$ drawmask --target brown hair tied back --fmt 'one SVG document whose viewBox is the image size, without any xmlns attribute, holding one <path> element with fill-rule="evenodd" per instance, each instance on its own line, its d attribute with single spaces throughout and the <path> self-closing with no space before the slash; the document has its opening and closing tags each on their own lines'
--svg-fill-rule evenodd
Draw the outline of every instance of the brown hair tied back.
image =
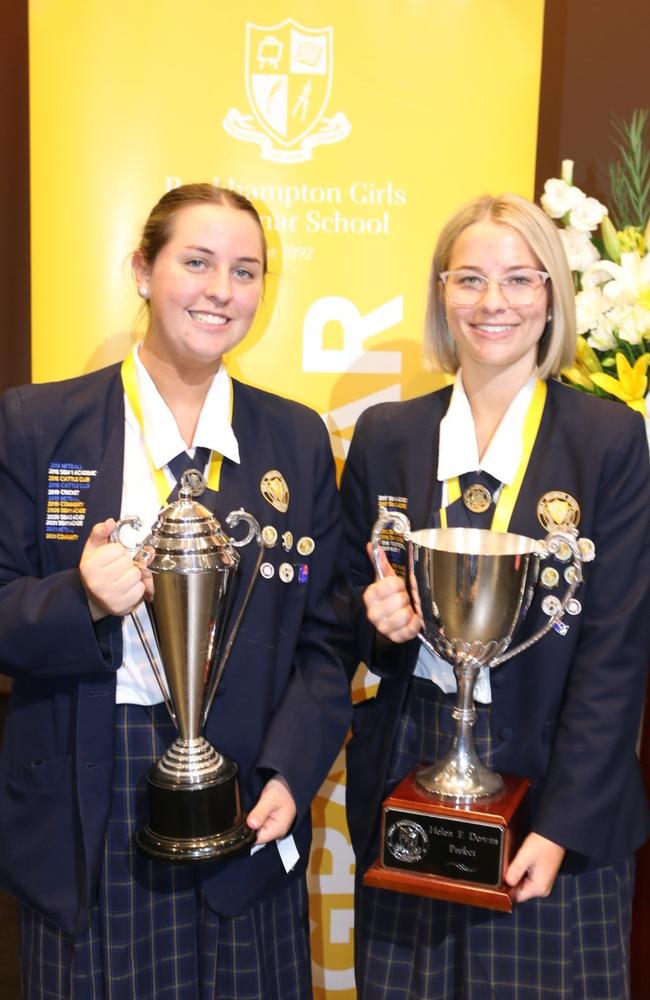
<svg viewBox="0 0 650 1000">
<path fill-rule="evenodd" d="M 172 189 L 163 195 L 151 211 L 143 229 L 138 251 L 144 263 L 151 267 L 162 249 L 170 238 L 172 223 L 176 214 L 182 209 L 192 205 L 205 203 L 230 207 L 244 212 L 251 216 L 259 228 L 262 245 L 264 275 L 267 270 L 267 244 L 260 217 L 255 207 L 249 199 L 234 190 L 218 187 L 209 183 L 194 183 L 180 186 Z"/>
</svg>

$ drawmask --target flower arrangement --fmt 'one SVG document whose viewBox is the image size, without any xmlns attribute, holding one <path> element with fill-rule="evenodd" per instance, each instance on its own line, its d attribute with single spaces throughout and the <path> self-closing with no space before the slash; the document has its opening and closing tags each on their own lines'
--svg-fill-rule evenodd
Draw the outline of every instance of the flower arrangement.
<svg viewBox="0 0 650 1000">
<path fill-rule="evenodd" d="M 547 180 L 541 202 L 543 210 L 557 222 L 575 283 L 578 340 L 576 363 L 561 373 L 564 380 L 587 392 L 622 401 L 650 418 L 650 400 L 647 371 L 650 355 L 650 151 L 644 139 L 648 110 L 634 112 L 629 124 L 615 119 L 619 160 L 610 164 L 609 176 L 612 199 L 612 211 L 573 184 L 573 161 L 564 160 L 560 177 Z"/>
</svg>

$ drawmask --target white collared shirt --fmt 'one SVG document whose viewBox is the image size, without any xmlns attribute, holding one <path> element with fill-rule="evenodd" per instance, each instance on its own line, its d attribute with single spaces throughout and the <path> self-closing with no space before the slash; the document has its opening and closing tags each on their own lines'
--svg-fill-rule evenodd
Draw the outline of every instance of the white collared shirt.
<svg viewBox="0 0 650 1000">
<path fill-rule="evenodd" d="M 179 430 L 174 417 L 139 358 L 139 344 L 133 348 L 139 398 L 147 439 L 147 445 L 136 417 L 125 395 L 125 434 L 121 516 L 138 515 L 145 526 L 143 537 L 148 534 L 160 511 L 160 502 L 146 449 L 156 469 L 164 469 L 171 490 L 176 482 L 166 467 L 169 461 L 182 451 L 188 450 Z M 213 379 L 201 411 L 190 454 L 200 445 L 218 452 L 235 462 L 240 463 L 239 448 L 230 421 L 230 405 L 232 389 L 227 371 L 222 364 Z M 117 672 L 116 702 L 149 705 L 163 702 L 162 694 L 130 616 L 123 618 L 123 661 Z M 147 610 L 140 606 L 136 613 L 150 643 L 156 648 Z"/>
<path fill-rule="evenodd" d="M 469 402 L 462 381 L 462 374 L 459 369 L 453 388 L 449 407 L 440 424 L 437 479 L 443 483 L 442 507 L 448 504 L 447 482 L 457 476 L 481 470 L 493 476 L 503 484 L 511 484 L 515 479 L 523 453 L 523 429 L 525 416 L 533 396 L 537 378 L 533 375 L 518 392 L 510 404 L 492 437 L 483 458 L 479 460 L 475 426 Z M 446 693 L 453 693 L 458 689 L 451 665 L 422 646 L 414 671 L 415 676 L 430 679 Z M 492 702 L 488 667 L 480 669 L 474 692 L 475 700 L 484 703 Z"/>
</svg>

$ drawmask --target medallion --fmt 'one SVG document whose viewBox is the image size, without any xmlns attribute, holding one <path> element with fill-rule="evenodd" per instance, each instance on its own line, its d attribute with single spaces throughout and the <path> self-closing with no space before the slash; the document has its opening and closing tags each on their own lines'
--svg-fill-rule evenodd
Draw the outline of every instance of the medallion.
<svg viewBox="0 0 650 1000">
<path fill-rule="evenodd" d="M 543 528 L 547 531 L 560 529 L 566 531 L 578 526 L 580 519 L 580 508 L 576 500 L 568 493 L 561 491 L 549 491 L 540 498 L 537 505 L 537 516 Z"/>
<path fill-rule="evenodd" d="M 276 544 L 278 535 L 277 530 L 273 525 L 267 525 L 262 530 L 262 538 L 266 547 L 272 547 Z"/>
<path fill-rule="evenodd" d="M 314 551 L 315 543 L 313 539 L 309 536 L 303 536 L 298 541 L 296 547 L 299 554 L 303 556 L 308 556 Z"/>
<path fill-rule="evenodd" d="M 492 496 L 490 492 L 486 487 L 479 483 L 475 483 L 466 488 L 462 495 L 463 503 L 470 512 L 480 514 L 488 510 L 492 502 Z"/>
</svg>

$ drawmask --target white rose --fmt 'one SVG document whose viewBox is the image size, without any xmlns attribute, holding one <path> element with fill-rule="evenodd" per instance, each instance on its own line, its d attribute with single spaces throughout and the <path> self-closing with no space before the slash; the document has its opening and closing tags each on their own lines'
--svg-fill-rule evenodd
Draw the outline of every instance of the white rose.
<svg viewBox="0 0 650 1000">
<path fill-rule="evenodd" d="M 570 225 L 577 229 L 585 231 L 592 231 L 596 229 L 601 222 L 604 216 L 608 214 L 608 209 L 595 198 L 587 197 L 571 210 L 569 220 Z"/>
<path fill-rule="evenodd" d="M 541 201 L 544 210 L 551 218 L 561 218 L 579 205 L 582 201 L 586 199 L 586 195 L 579 188 L 567 184 L 564 180 L 554 178 L 546 181 Z"/>
<path fill-rule="evenodd" d="M 582 335 L 595 330 L 602 315 L 607 309 L 609 305 L 598 288 L 595 288 L 579 292 L 576 296 L 576 312 L 577 332 Z"/>
<path fill-rule="evenodd" d="M 589 235 L 584 231 L 571 228 L 558 230 L 568 260 L 569 266 L 572 271 L 584 272 L 590 266 L 600 259 L 598 251 L 591 241 Z"/>
</svg>

